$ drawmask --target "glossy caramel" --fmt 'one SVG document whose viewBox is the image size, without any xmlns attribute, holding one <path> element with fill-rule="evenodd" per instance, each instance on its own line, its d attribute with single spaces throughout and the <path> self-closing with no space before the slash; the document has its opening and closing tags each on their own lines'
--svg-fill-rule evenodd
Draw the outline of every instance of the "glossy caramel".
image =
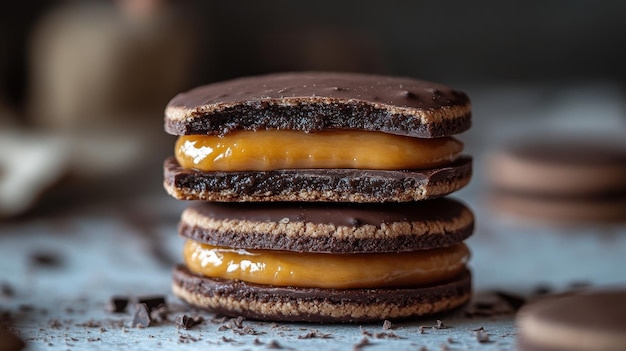
<svg viewBox="0 0 626 351">
<path fill-rule="evenodd" d="M 343 168 L 388 170 L 433 168 L 450 163 L 459 155 L 463 148 L 463 143 L 451 137 L 429 139 L 408 137 L 378 132 L 355 131 L 349 130 L 310 133 L 282 130 L 268 130 L 266 131 L 241 131 L 223 136 L 189 135 L 178 137 L 175 148 L 175 156 L 181 167 L 206 171 L 263 171 L 281 169 L 324 168 Z"/>
<path fill-rule="evenodd" d="M 193 272 L 210 277 L 244 281 L 253 283 L 277 286 L 285 286 L 346 289 L 355 288 L 410 287 L 430 285 L 452 279 L 463 271 L 470 255 L 468 248 L 462 243 L 446 248 L 403 253 L 337 254 L 303 253 L 283 251 L 259 250 L 246 250 L 217 247 L 189 240 L 185 243 L 183 256 L 186 266 Z"/>
</svg>

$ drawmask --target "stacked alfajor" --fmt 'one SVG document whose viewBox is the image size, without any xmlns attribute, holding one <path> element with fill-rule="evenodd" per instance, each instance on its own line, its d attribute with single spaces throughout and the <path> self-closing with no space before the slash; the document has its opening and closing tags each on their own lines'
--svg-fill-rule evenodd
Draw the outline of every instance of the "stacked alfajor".
<svg viewBox="0 0 626 351">
<path fill-rule="evenodd" d="M 453 309 L 466 303 L 471 298 L 471 275 L 466 266 L 470 253 L 463 241 L 473 233 L 474 219 L 471 211 L 460 202 L 443 197 L 465 186 L 471 178 L 471 157 L 462 154 L 463 144 L 453 136 L 471 127 L 471 105 L 466 94 L 443 85 L 414 79 L 347 73 L 306 72 L 274 74 L 220 82 L 192 89 L 173 98 L 165 110 L 165 131 L 178 137 L 173 156 L 164 162 L 164 186 L 168 193 L 179 200 L 195 200 L 182 214 L 178 233 L 184 238 L 183 263 L 174 269 L 173 293 L 190 304 L 226 315 L 273 321 L 362 322 L 423 316 Z"/>
</svg>

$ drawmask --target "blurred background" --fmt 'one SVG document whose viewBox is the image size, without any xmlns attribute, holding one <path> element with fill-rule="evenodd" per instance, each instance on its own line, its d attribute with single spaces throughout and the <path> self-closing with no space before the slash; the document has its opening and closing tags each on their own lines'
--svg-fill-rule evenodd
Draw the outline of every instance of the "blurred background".
<svg viewBox="0 0 626 351">
<path fill-rule="evenodd" d="M 551 1 L 512 4 L 493 1 L 439 3 L 427 1 L 342 1 L 295 2 L 291 1 L 213 1 L 120 0 L 114 1 L 38 1 L 2 3 L 0 13 L 0 147 L 7 151 L 0 156 L 0 200 L 5 214 L 21 213 L 54 184 L 74 184 L 72 189 L 65 188 L 53 201 L 56 205 L 95 195 L 132 194 L 143 189 L 160 190 L 161 160 L 171 153 L 173 140 L 162 131 L 163 106 L 177 93 L 197 85 L 240 76 L 290 70 L 330 70 L 366 72 L 415 77 L 445 83 L 468 92 L 474 103 L 474 129 L 463 136 L 470 152 L 481 155 L 485 133 L 497 140 L 509 138 L 511 131 L 536 127 L 575 127 L 626 131 L 625 85 L 626 81 L 626 4 L 621 2 Z"/>
<path fill-rule="evenodd" d="M 169 198 L 162 187 L 162 163 L 173 151 L 175 138 L 163 132 L 163 109 L 175 94 L 201 84 L 242 76 L 282 71 L 319 70 L 364 72 L 412 77 L 440 82 L 464 91 L 472 98 L 473 128 L 460 136 L 475 161 L 471 185 L 452 195 L 468 203 L 478 218 L 475 235 L 468 241 L 473 253 L 471 263 L 477 292 L 494 288 L 525 293 L 544 286 L 566 288 L 573 284 L 624 284 L 626 229 L 598 225 L 558 227 L 501 222 L 485 195 L 488 189 L 488 156 L 512 139 L 529 139 L 538 132 L 554 136 L 571 133 L 592 134 L 603 141 L 610 133 L 617 140 L 626 140 L 626 1 L 396 1 L 277 1 L 125 0 L 91 1 L 32 0 L 0 2 L 0 323 L 14 324 L 32 344 L 53 345 L 40 330 L 52 316 L 60 320 L 105 318 L 103 302 L 114 294 L 163 293 L 170 291 L 171 267 L 181 260 L 182 241 L 176 234 L 176 224 L 186 203 Z M 56 349 L 68 349 L 68 328 L 57 328 Z M 515 338 L 512 316 L 496 321 L 508 329 L 494 334 Z M 613 208 L 626 214 L 626 192 L 619 190 Z M 105 341 L 127 340 L 125 332 L 98 334 Z M 2 320 L 3 307 L 11 310 L 14 320 Z M 69 334 L 84 339 L 82 328 L 71 328 Z M 43 314 L 20 307 L 35 305 Z M 458 332 L 471 329 L 453 324 Z M 85 314 L 71 314 L 87 306 Z M 79 300 L 79 309 L 67 304 Z M 166 338 L 145 339 L 159 343 Z"/>
</svg>

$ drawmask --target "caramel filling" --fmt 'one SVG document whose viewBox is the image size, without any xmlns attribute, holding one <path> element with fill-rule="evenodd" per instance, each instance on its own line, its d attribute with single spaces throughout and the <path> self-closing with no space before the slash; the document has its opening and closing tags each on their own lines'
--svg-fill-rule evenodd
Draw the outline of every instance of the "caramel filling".
<svg viewBox="0 0 626 351">
<path fill-rule="evenodd" d="M 413 287 L 433 284 L 454 278 L 464 270 L 470 255 L 468 248 L 462 243 L 446 248 L 414 252 L 400 253 L 340 254 L 304 253 L 282 251 L 233 249 L 208 245 L 189 240 L 184 245 L 184 262 L 191 271 L 205 276 L 267 285 L 301 287 L 330 288 L 346 289 L 354 288 Z"/>
<path fill-rule="evenodd" d="M 345 168 L 389 170 L 396 169 L 418 169 L 431 168 L 447 164 L 454 160 L 462 151 L 463 143 L 451 137 L 430 139 L 406 137 L 379 132 L 353 131 L 326 131 L 314 133 L 280 130 L 242 131 L 222 136 L 191 135 L 179 137 L 176 143 L 175 156 L 180 165 L 185 168 L 193 168 L 205 171 L 263 171 L 281 169 L 322 168 Z"/>
</svg>

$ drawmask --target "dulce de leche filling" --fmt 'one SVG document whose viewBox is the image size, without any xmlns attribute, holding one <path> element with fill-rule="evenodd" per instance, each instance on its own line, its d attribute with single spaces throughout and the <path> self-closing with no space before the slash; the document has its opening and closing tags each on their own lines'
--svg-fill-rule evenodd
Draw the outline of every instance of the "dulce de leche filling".
<svg viewBox="0 0 626 351">
<path fill-rule="evenodd" d="M 413 252 L 399 253 L 336 254 L 314 253 L 305 253 L 265 250 L 247 250 L 218 247 L 189 240 L 185 243 L 183 256 L 186 265 L 191 271 L 205 276 L 267 285 L 280 286 L 347 289 L 356 288 L 411 287 L 430 285 L 452 279 L 463 271 L 470 255 L 468 248 L 462 243 L 446 248 Z"/>
<path fill-rule="evenodd" d="M 282 130 L 269 130 L 265 131 L 240 131 L 223 136 L 189 135 L 178 137 L 175 148 L 175 156 L 181 167 L 198 169 L 204 171 L 263 171 L 281 169 L 324 168 L 345 168 L 391 170 L 404 169 L 420 169 L 438 167 L 452 162 L 462 151 L 464 145 L 458 140 L 451 137 L 429 139 L 408 137 L 379 132 L 345 130 L 310 133 Z"/>
</svg>

